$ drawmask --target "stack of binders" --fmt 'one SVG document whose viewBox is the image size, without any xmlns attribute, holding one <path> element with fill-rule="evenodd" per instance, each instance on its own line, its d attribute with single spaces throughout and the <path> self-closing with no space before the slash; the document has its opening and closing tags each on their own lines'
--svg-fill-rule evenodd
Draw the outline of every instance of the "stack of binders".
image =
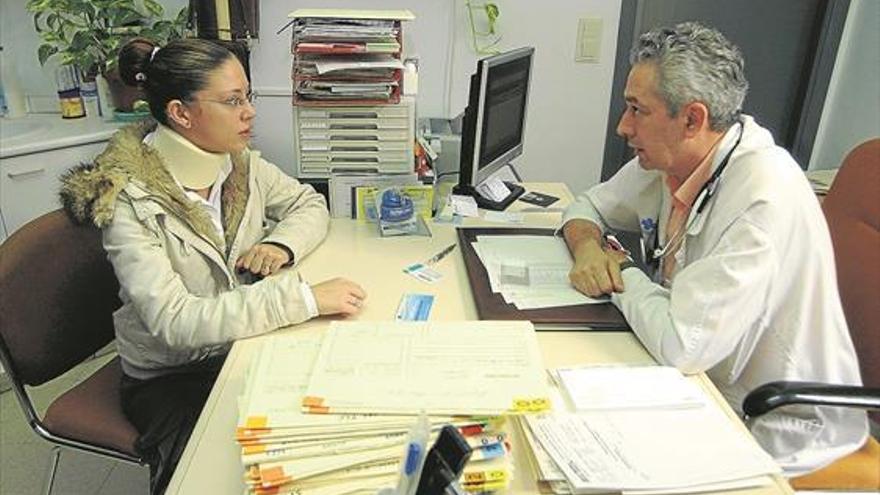
<svg viewBox="0 0 880 495">
<path fill-rule="evenodd" d="M 321 9 L 302 9 L 292 13 L 293 21 L 293 33 L 291 51 L 294 57 L 292 73 L 295 105 L 320 106 L 394 104 L 400 100 L 403 63 L 400 59 L 402 51 L 401 21 L 414 18 L 408 11 L 352 11 Z"/>
</svg>

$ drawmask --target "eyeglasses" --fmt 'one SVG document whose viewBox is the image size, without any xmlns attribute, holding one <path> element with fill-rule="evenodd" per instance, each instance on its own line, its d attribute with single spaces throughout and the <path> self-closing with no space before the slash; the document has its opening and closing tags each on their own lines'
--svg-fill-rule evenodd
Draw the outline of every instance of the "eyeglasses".
<svg viewBox="0 0 880 495">
<path fill-rule="evenodd" d="M 230 97 L 224 100 L 204 99 L 200 98 L 192 100 L 194 101 L 199 101 L 217 103 L 236 109 L 241 109 L 247 104 L 253 105 L 256 95 L 254 91 L 248 91 L 243 97 L 236 95 Z"/>
</svg>

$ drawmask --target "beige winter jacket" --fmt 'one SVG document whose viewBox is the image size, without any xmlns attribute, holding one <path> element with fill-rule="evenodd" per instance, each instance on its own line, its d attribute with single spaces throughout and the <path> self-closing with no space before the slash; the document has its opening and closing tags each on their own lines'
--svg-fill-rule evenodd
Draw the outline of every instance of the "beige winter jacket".
<svg viewBox="0 0 880 495">
<path fill-rule="evenodd" d="M 248 150 L 233 158 L 233 168 L 222 189 L 222 218 L 226 239 L 220 239 L 206 211 L 187 198 L 153 150 L 141 142 L 155 127 L 155 122 L 147 121 L 120 129 L 94 163 L 74 168 L 62 180 L 61 198 L 70 215 L 82 222 L 91 222 L 102 229 L 104 246 L 120 283 L 122 306 L 114 315 L 118 351 L 127 375 L 143 379 L 179 371 L 207 357 L 226 352 L 234 339 L 256 335 L 308 319 L 308 312 L 301 297 L 299 277 L 292 267 L 256 282 L 250 274 L 238 274 L 233 266 L 237 258 L 255 244 L 268 241 L 289 247 L 296 263 L 318 245 L 326 234 L 329 220 L 325 199 L 308 185 L 302 185 L 260 157 L 258 152 Z"/>
</svg>

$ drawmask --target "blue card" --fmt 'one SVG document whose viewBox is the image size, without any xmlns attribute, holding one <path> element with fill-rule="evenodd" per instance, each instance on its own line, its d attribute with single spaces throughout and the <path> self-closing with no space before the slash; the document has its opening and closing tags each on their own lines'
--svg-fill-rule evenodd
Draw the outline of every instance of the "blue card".
<svg viewBox="0 0 880 495">
<path fill-rule="evenodd" d="M 422 294 L 410 293 L 404 295 L 401 300 L 396 315 L 396 321 L 427 321 L 434 301 L 434 296 L 429 294 Z"/>
</svg>

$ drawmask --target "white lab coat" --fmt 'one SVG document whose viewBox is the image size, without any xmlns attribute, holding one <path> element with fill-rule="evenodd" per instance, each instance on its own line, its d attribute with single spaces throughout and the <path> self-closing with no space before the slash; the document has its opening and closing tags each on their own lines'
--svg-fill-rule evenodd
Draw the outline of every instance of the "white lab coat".
<svg viewBox="0 0 880 495">
<path fill-rule="evenodd" d="M 677 255 L 677 267 L 669 288 L 655 283 L 639 269 L 626 269 L 622 275 L 626 291 L 611 298 L 650 353 L 661 363 L 675 366 L 687 373 L 706 372 L 739 415 L 745 394 L 763 384 L 775 380 L 801 380 L 847 384 L 861 384 L 856 356 L 846 325 L 837 288 L 832 245 L 823 213 L 800 168 L 785 150 L 776 146 L 770 133 L 745 115 L 743 136 L 703 214 L 696 217 Z M 861 447 L 868 435 L 866 413 L 854 409 L 796 406 L 778 409 L 749 423 L 756 440 L 776 459 L 789 476 L 813 471 Z M 586 191 L 564 214 L 563 223 L 575 217 L 593 220 L 600 228 L 640 232 L 645 239 L 651 234 L 640 226 L 658 225 L 660 240 L 664 240 L 671 199 L 661 173 L 641 169 L 637 157 L 626 164 L 613 178 Z M 736 141 L 739 124 L 730 128 L 715 156 L 713 170 Z"/>
</svg>

